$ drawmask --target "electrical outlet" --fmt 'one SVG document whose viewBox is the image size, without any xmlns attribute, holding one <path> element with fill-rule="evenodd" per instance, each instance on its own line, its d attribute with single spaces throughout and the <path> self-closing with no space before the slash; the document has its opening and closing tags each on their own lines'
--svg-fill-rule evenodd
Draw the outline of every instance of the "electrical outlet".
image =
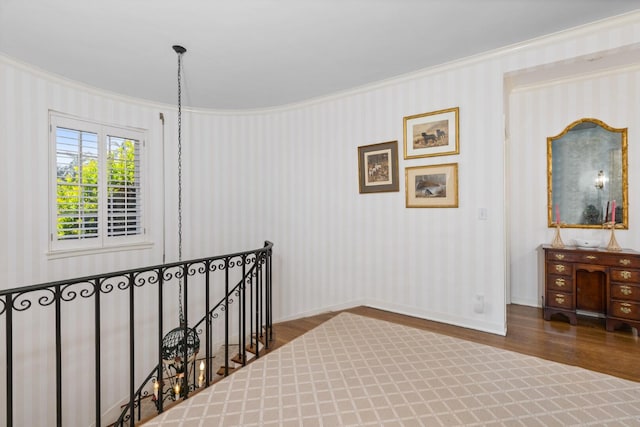
<svg viewBox="0 0 640 427">
<path fill-rule="evenodd" d="M 476 294 L 478 295 L 475 295 L 474 306 L 474 312 L 477 313 L 483 313 L 484 311 L 484 296 L 480 294 Z"/>
</svg>

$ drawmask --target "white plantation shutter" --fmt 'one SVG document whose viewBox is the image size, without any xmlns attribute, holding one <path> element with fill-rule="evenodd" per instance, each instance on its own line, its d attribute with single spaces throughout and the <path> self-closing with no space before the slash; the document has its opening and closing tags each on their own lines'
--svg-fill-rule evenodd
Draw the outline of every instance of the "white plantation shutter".
<svg viewBox="0 0 640 427">
<path fill-rule="evenodd" d="M 56 213 L 56 233 L 59 240 L 94 238 L 98 237 L 98 220 L 99 214 L 97 173 L 98 169 L 98 149 L 97 134 L 92 132 L 85 132 L 80 130 L 57 127 L 56 132 Z"/>
<path fill-rule="evenodd" d="M 144 133 L 138 130 L 108 126 L 72 118 L 51 112 L 52 163 L 54 167 L 51 202 L 51 250 L 55 252 L 69 250 L 96 249 L 140 243 L 144 234 L 144 201 L 142 164 Z"/>
<path fill-rule="evenodd" d="M 142 230 L 141 219 L 141 206 L 140 163 L 140 141 L 112 136 L 108 136 L 107 174 L 108 178 L 107 185 L 108 202 L 107 213 L 107 236 L 124 236 L 141 234 Z"/>
</svg>

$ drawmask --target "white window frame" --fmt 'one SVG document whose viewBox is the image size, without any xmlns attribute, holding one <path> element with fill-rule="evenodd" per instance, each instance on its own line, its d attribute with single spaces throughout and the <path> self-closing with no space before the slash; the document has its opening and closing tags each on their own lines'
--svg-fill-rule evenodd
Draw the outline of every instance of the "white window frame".
<svg viewBox="0 0 640 427">
<path fill-rule="evenodd" d="M 49 115 L 49 226 L 49 257 L 81 255 L 104 252 L 132 249 L 141 249 L 152 245 L 148 240 L 147 226 L 148 208 L 147 150 L 146 146 L 147 130 L 107 124 L 75 117 L 50 110 Z M 99 202 L 98 217 L 98 236 L 94 238 L 72 239 L 58 239 L 57 228 L 58 207 L 57 202 L 57 156 L 58 152 L 56 131 L 58 127 L 98 134 L 98 198 Z M 106 168 L 108 148 L 107 141 L 109 136 L 139 141 L 140 197 L 140 234 L 120 236 L 108 236 L 107 229 L 108 216 L 107 191 L 107 172 Z"/>
</svg>

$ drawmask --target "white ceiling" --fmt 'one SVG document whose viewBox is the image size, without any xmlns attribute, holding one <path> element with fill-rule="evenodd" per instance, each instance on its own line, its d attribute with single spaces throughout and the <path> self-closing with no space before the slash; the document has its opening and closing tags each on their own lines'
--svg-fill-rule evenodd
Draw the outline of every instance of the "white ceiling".
<svg viewBox="0 0 640 427">
<path fill-rule="evenodd" d="M 121 94 L 169 104 L 177 102 L 177 55 L 171 46 L 178 43 L 188 49 L 183 58 L 183 102 L 186 106 L 219 109 L 249 109 L 284 105 L 335 93 L 602 19 L 640 9 L 640 0 L 173 0 L 0 0 L 0 53 L 67 78 Z"/>
</svg>

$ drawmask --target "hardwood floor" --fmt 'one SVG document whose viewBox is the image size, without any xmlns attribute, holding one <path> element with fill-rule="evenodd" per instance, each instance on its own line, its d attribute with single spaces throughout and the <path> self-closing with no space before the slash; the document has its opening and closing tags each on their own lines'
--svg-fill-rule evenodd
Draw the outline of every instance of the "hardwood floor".
<svg viewBox="0 0 640 427">
<path fill-rule="evenodd" d="M 545 321 L 542 316 L 542 310 L 538 308 L 516 305 L 507 306 L 507 319 L 508 331 L 505 337 L 403 315 L 362 306 L 343 310 L 352 313 L 401 324 L 492 346 L 584 368 L 635 381 L 640 383 L 640 341 L 635 330 L 628 328 L 610 332 L 605 331 L 604 320 L 587 317 L 578 317 L 578 326 L 572 326 L 565 320 L 561 318 Z M 328 312 L 315 316 L 274 324 L 275 348 L 283 345 L 340 313 L 341 312 Z"/>
</svg>

